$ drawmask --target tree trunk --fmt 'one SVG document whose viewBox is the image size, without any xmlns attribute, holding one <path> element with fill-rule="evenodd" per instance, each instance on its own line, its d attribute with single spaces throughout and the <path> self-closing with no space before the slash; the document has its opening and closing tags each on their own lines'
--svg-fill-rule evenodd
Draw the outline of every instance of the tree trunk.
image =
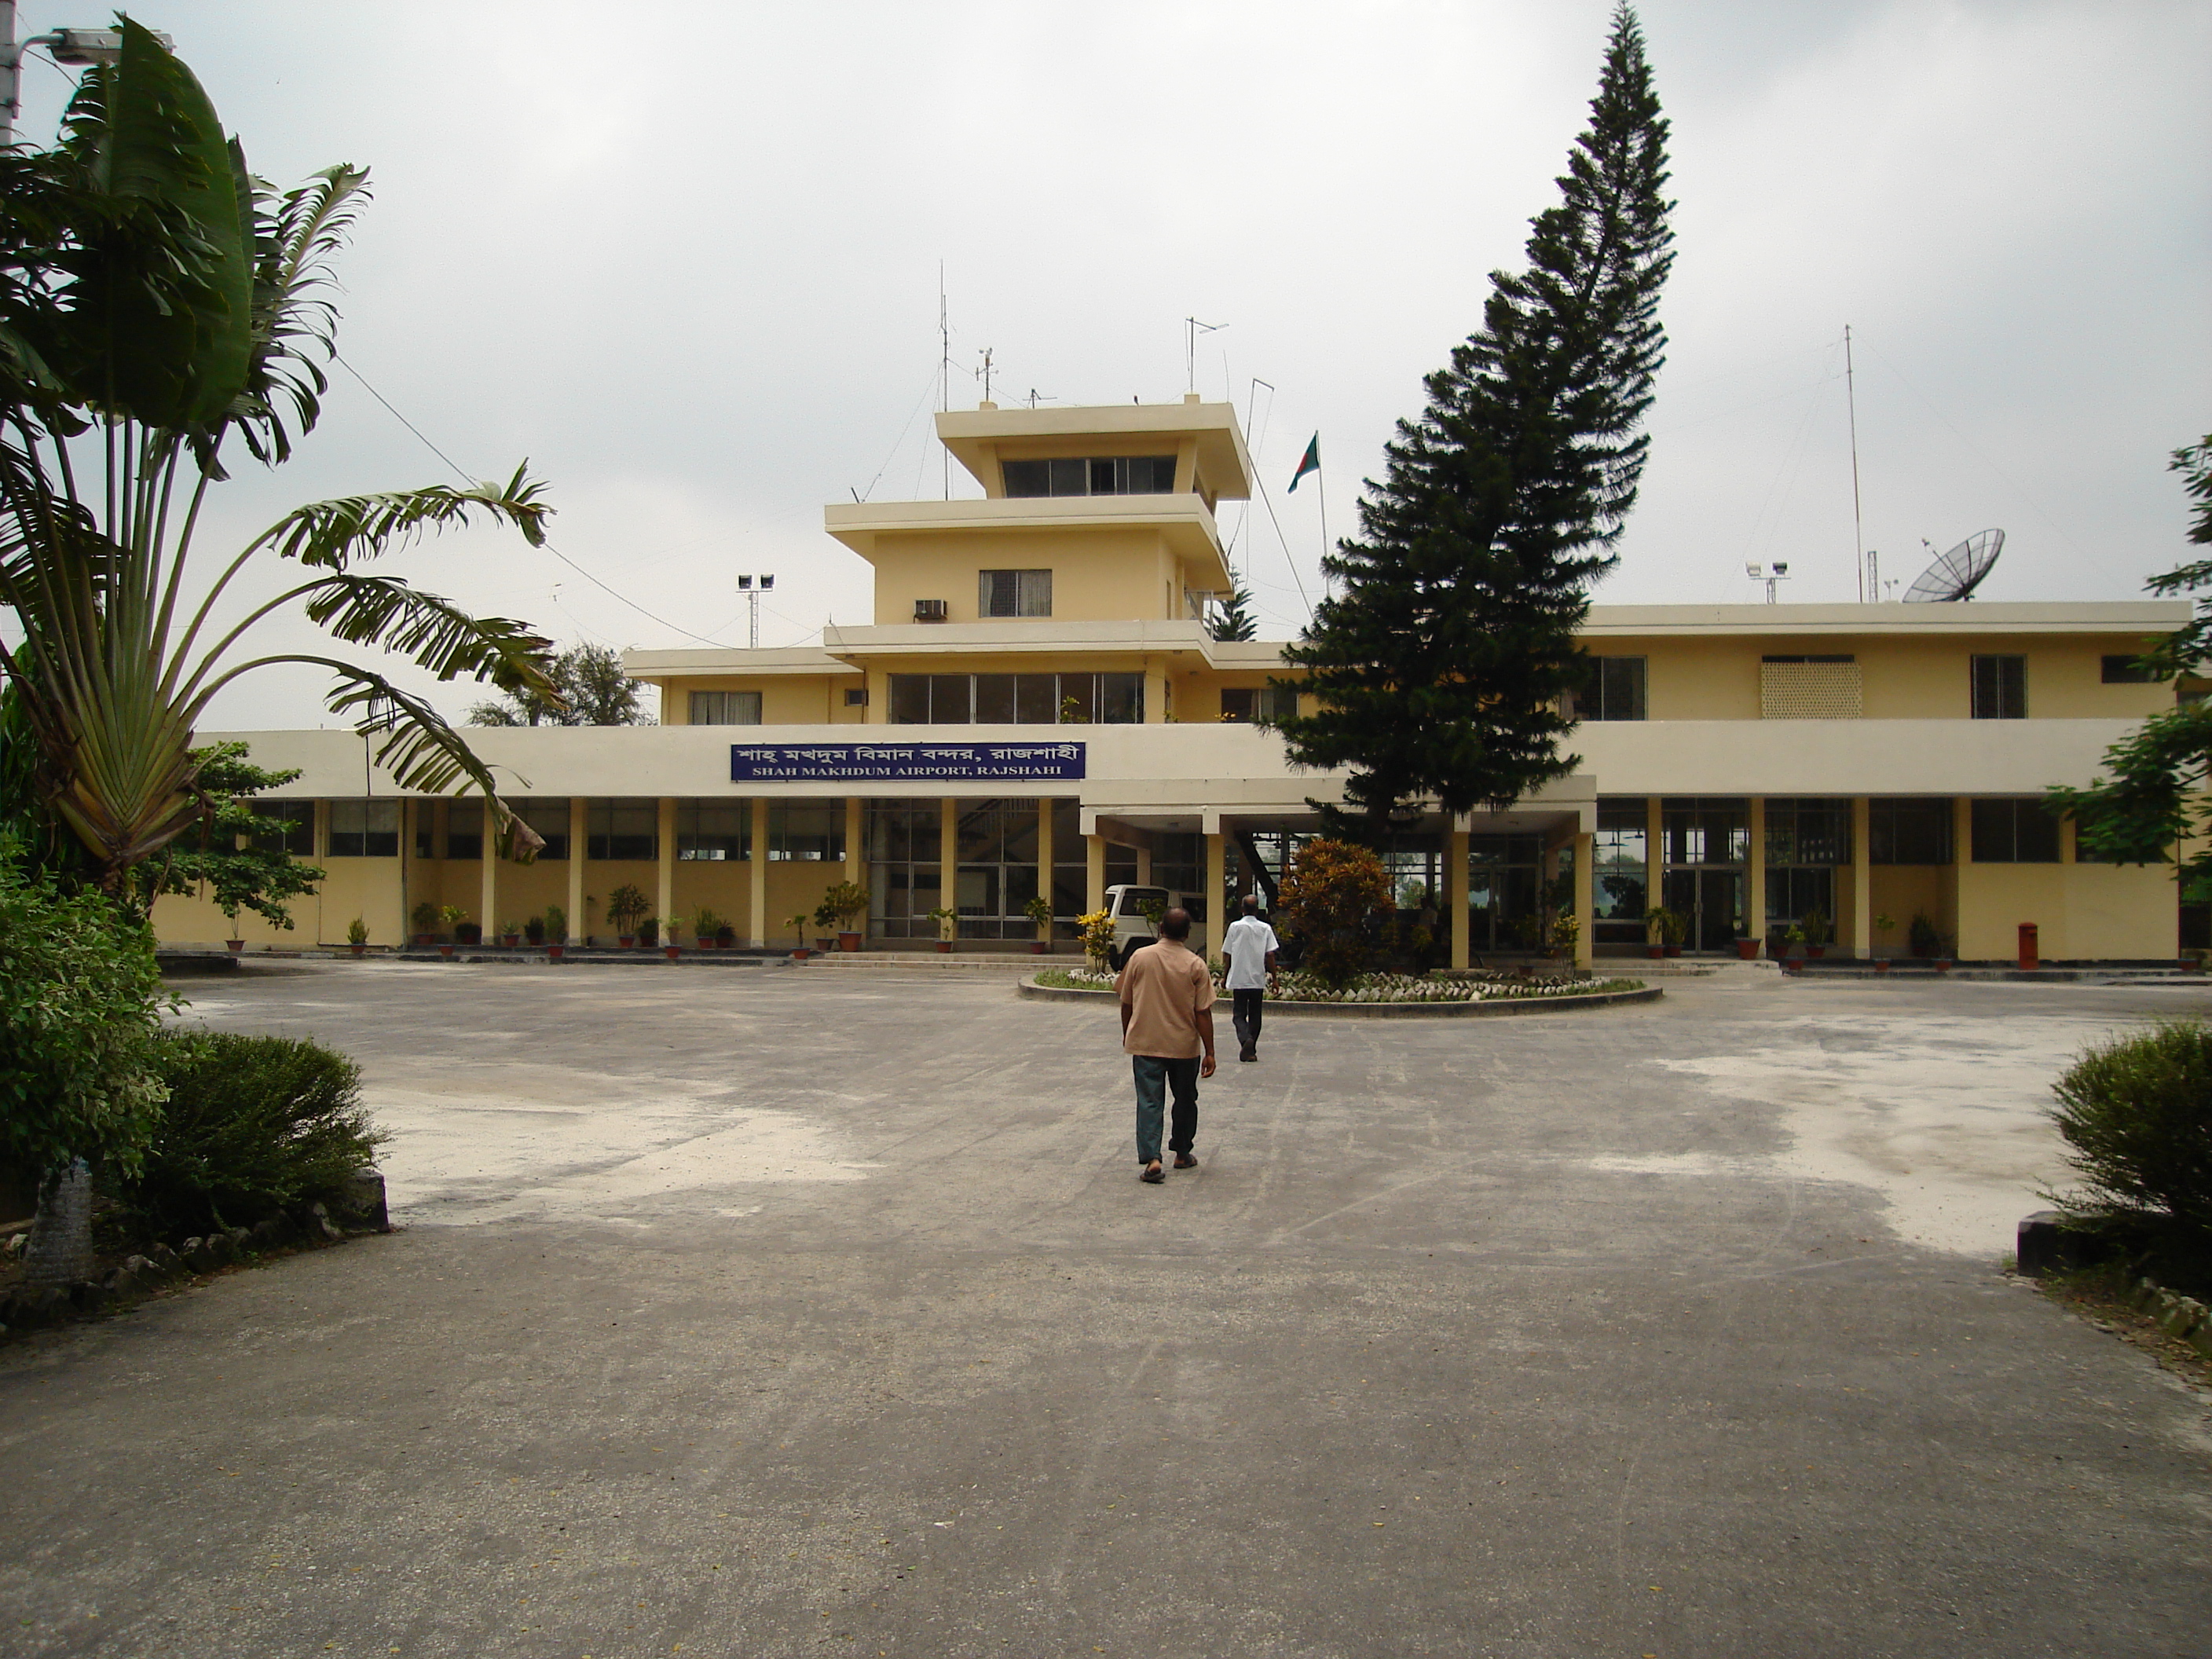
<svg viewBox="0 0 2212 1659">
<path fill-rule="evenodd" d="M 25 1256 L 24 1283 L 33 1289 L 70 1285 L 93 1276 L 94 1264 L 91 1232 L 92 1179 L 88 1164 L 82 1159 L 74 1161 L 59 1177 L 42 1188 L 36 1218 Z"/>
</svg>

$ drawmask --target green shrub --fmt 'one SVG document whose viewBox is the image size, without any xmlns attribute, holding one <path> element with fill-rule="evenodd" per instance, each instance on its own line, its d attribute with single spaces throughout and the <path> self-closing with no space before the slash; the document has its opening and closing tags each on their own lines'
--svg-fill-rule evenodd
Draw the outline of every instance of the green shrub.
<svg viewBox="0 0 2212 1659">
<path fill-rule="evenodd" d="M 2053 1086 L 2058 1103 L 2051 1114 L 2069 1148 L 2067 1161 L 2079 1179 L 2078 1191 L 2049 1196 L 2076 1224 L 2158 1239 L 2165 1247 L 2199 1259 L 2212 1249 L 2212 1025 L 2199 1020 L 2172 1020 L 2090 1046 Z"/>
<path fill-rule="evenodd" d="M 0 837 L 0 1160 L 35 1181 L 79 1158 L 127 1171 L 135 1166 L 161 1109 L 163 1090 L 155 1062 L 161 1012 L 171 1000 L 161 993 L 151 930 L 94 890 L 64 896 L 49 878 L 24 872 L 13 841 Z"/>
<path fill-rule="evenodd" d="M 358 1100 L 359 1068 L 349 1058 L 310 1040 L 193 1030 L 164 1032 L 156 1055 L 170 1095 L 137 1176 L 118 1184 L 117 1196 L 154 1235 L 166 1237 L 251 1224 L 280 1209 L 335 1195 L 389 1137 L 374 1126 Z"/>
<path fill-rule="evenodd" d="M 1389 906 L 1393 892 L 1381 859 L 1366 848 L 1325 838 L 1308 842 L 1296 853 L 1278 890 L 1276 909 L 1290 932 L 1304 943 L 1300 968 L 1331 986 L 1344 987 L 1367 968 L 1372 951 L 1368 935 L 1377 912 Z"/>
</svg>

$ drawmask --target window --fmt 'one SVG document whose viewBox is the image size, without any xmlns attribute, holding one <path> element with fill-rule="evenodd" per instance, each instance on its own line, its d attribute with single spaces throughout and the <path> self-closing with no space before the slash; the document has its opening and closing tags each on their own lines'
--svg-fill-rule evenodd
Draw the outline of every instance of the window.
<svg viewBox="0 0 2212 1659">
<path fill-rule="evenodd" d="M 1525 946 L 1534 939 L 1534 921 L 1540 909 L 1543 848 L 1540 837 L 1530 836 L 1497 836 L 1476 835 L 1468 839 L 1468 898 L 1472 948 L 1479 952 Z"/>
<path fill-rule="evenodd" d="M 1143 717 L 1143 675 L 1139 674 L 1073 674 L 890 675 L 890 723 L 951 725 L 983 724 L 1139 723 Z"/>
<path fill-rule="evenodd" d="M 1297 694 L 1294 688 L 1269 686 L 1256 688 L 1225 688 L 1221 691 L 1222 720 L 1234 724 L 1270 720 L 1297 714 Z"/>
<path fill-rule="evenodd" d="M 1050 884 L 1055 921 L 1054 934 L 1060 939 L 1075 938 L 1074 920 L 1087 909 L 1088 877 L 1086 844 L 1081 834 L 1079 801 L 1070 797 L 1053 799 L 1053 868 Z"/>
<path fill-rule="evenodd" d="M 1021 908 L 1037 892 L 1038 803 L 1035 797 L 959 801 L 956 823 L 954 908 L 958 911 L 961 938 L 1033 939 L 1036 929 Z"/>
<path fill-rule="evenodd" d="M 1740 865 L 1747 862 L 1750 853 L 1747 801 L 1741 798 L 1668 798 L 1662 801 L 1663 862 L 1667 865 Z"/>
<path fill-rule="evenodd" d="M 537 856 L 539 861 L 564 861 L 569 858 L 570 805 L 567 799 L 536 798 L 507 802 L 520 820 L 544 841 L 545 845 Z"/>
<path fill-rule="evenodd" d="M 650 800 L 599 800 L 590 802 L 587 823 L 587 858 L 592 860 L 644 861 L 658 859 L 658 804 Z"/>
<path fill-rule="evenodd" d="M 282 830 L 252 837 L 252 850 L 265 853 L 280 853 L 300 857 L 314 856 L 314 804 L 311 801 L 263 801 L 249 799 L 243 803 L 258 817 L 282 823 Z"/>
<path fill-rule="evenodd" d="M 869 702 L 869 691 L 865 688 L 849 688 L 844 690 L 844 706 L 850 708 L 866 708 Z"/>
<path fill-rule="evenodd" d="M 2106 654 L 2100 658 L 2101 682 L 2107 684 L 2142 684 L 2157 683 L 2157 677 L 2142 665 L 2137 658 L 2132 656 Z"/>
<path fill-rule="evenodd" d="M 762 723 L 762 695 L 759 691 L 694 690 L 689 696 L 689 723 L 695 726 L 757 726 Z"/>
<path fill-rule="evenodd" d="M 681 861 L 745 861 L 750 854 L 751 804 L 748 799 L 704 801 L 691 800 L 679 803 L 677 819 L 677 859 Z"/>
<path fill-rule="evenodd" d="M 1047 569 L 988 569 L 979 572 L 979 615 L 983 617 L 1048 617 L 1052 613 L 1052 570 Z"/>
<path fill-rule="evenodd" d="M 1975 800 L 1971 803 L 1972 860 L 1978 863 L 2055 863 L 2060 860 L 2058 819 L 2045 812 L 2035 799 L 1996 799 Z"/>
<path fill-rule="evenodd" d="M 1954 804 L 1949 798 L 1873 799 L 1869 803 L 1869 862 L 1880 866 L 1946 866 L 1953 861 Z"/>
<path fill-rule="evenodd" d="M 866 803 L 865 829 L 870 871 L 871 929 L 879 938 L 937 939 L 937 925 L 927 913 L 941 905 L 940 806 L 936 799 L 876 799 Z"/>
<path fill-rule="evenodd" d="M 769 857 L 770 861 L 840 862 L 845 856 L 845 808 L 842 801 L 772 801 L 769 812 Z"/>
<path fill-rule="evenodd" d="M 450 860 L 478 860 L 483 857 L 483 806 L 480 799 L 453 799 L 447 804 L 445 859 Z"/>
<path fill-rule="evenodd" d="M 1007 460 L 1002 464 L 1006 495 L 1017 498 L 1089 495 L 1169 494 L 1174 490 L 1176 461 L 1173 456 L 1077 458 L 1042 460 Z"/>
<path fill-rule="evenodd" d="M 1592 659 L 1590 678 L 1587 689 L 1575 698 L 1574 713 L 1577 718 L 1587 720 L 1615 721 L 1640 721 L 1645 720 L 1646 659 L 1640 657 L 1599 657 Z"/>
<path fill-rule="evenodd" d="M 1765 861 L 1768 866 L 1835 866 L 1851 863 L 1850 811 L 1849 800 L 1816 798 L 1769 798 L 1765 807 Z"/>
<path fill-rule="evenodd" d="M 329 857 L 397 857 L 398 851 L 399 829 L 399 802 L 396 799 L 359 799 L 332 801 L 330 807 Z"/>
<path fill-rule="evenodd" d="M 1972 719 L 2026 719 L 2026 656 L 2018 655 L 1976 655 L 1972 657 Z"/>
<path fill-rule="evenodd" d="M 1596 941 L 1635 944 L 1645 939 L 1644 914 L 1651 906 L 1649 881 L 1647 806 L 1643 798 L 1600 799 L 1595 847 L 1593 903 L 1596 924 L 1594 938 Z"/>
</svg>

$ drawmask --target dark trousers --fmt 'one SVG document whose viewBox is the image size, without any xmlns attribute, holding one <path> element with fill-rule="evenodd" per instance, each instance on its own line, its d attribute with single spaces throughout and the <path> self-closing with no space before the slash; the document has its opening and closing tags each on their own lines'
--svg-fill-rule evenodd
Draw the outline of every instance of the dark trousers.
<svg viewBox="0 0 2212 1659">
<path fill-rule="evenodd" d="M 1173 1102 L 1170 1150 L 1186 1153 L 1194 1148 L 1197 1119 L 1197 1088 L 1200 1057 L 1176 1058 L 1136 1055 L 1131 1056 L 1137 1102 L 1136 1121 L 1139 1161 L 1148 1164 L 1160 1158 L 1164 1097 L 1172 1088 Z"/>
<path fill-rule="evenodd" d="M 1232 990 L 1234 1029 L 1241 1048 L 1248 1051 L 1255 1049 L 1261 1031 L 1264 991 L 1261 988 Z"/>
</svg>

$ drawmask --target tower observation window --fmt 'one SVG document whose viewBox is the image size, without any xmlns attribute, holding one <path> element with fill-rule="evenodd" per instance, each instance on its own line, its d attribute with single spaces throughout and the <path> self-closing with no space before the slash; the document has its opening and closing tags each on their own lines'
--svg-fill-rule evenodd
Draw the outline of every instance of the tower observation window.
<svg viewBox="0 0 2212 1659">
<path fill-rule="evenodd" d="M 1006 495 L 1014 498 L 1061 496 L 1169 494 L 1173 492 L 1176 467 L 1175 456 L 1154 456 L 1056 459 L 1039 460 L 1006 460 L 1002 465 Z"/>
</svg>

